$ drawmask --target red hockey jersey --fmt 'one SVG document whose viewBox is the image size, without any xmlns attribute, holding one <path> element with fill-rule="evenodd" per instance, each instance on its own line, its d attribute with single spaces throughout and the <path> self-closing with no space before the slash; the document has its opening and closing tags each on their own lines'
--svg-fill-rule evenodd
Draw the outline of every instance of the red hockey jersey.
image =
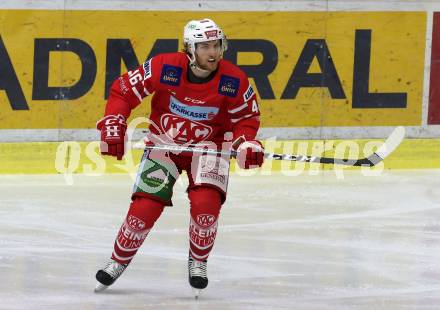
<svg viewBox="0 0 440 310">
<path fill-rule="evenodd" d="M 221 60 L 215 76 L 208 82 L 201 84 L 188 82 L 187 73 L 189 62 L 187 55 L 181 52 L 157 55 L 148 60 L 136 69 L 128 72 L 117 79 L 112 85 L 106 108 L 105 115 L 113 115 L 122 114 L 127 120 L 132 109 L 139 105 L 144 97 L 153 94 L 151 105 L 150 124 L 149 129 L 153 134 L 164 135 L 178 144 L 188 143 L 192 144 L 206 141 L 223 142 L 225 132 L 232 132 L 234 138 L 244 135 L 248 141 L 255 138 L 260 123 L 259 116 L 260 114 L 255 93 L 246 76 L 237 66 L 225 60 Z"/>
</svg>

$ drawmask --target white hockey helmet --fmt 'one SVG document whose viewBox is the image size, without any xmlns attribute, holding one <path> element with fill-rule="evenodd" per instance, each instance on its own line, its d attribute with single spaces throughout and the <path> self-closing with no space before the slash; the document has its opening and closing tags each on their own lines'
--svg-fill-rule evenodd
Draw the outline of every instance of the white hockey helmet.
<svg viewBox="0 0 440 310">
<path fill-rule="evenodd" d="M 192 20 L 187 23 L 184 28 L 184 43 L 186 47 L 186 51 L 191 55 L 191 62 L 195 62 L 195 52 L 197 43 L 210 41 L 217 40 L 221 40 L 221 44 L 222 54 L 227 48 L 227 42 L 225 34 L 222 30 L 215 22 L 210 19 L 205 18 L 201 20 Z"/>
</svg>

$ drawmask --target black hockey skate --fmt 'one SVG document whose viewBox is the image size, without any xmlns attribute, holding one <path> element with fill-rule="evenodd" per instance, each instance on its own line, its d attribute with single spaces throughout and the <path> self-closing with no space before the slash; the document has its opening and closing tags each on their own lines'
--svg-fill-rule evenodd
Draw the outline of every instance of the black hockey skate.
<svg viewBox="0 0 440 310">
<path fill-rule="evenodd" d="M 104 290 L 114 283 L 118 277 L 122 274 L 128 265 L 129 264 L 121 264 L 113 260 L 110 260 L 103 269 L 99 270 L 96 274 L 97 283 L 95 288 L 95 292 L 99 292 Z"/>
<path fill-rule="evenodd" d="M 196 300 L 200 293 L 201 289 L 206 288 L 208 284 L 207 271 L 207 260 L 202 261 L 198 261 L 193 258 L 189 255 L 188 262 L 189 282 L 194 292 Z"/>
</svg>

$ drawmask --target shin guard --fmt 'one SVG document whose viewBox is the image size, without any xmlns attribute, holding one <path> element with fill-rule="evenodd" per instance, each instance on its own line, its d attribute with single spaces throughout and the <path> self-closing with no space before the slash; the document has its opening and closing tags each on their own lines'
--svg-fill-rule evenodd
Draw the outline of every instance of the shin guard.
<svg viewBox="0 0 440 310">
<path fill-rule="evenodd" d="M 145 239 L 155 222 L 161 214 L 164 208 L 164 204 L 160 202 L 147 198 L 141 197 L 134 197 L 125 220 L 122 225 L 118 233 L 114 246 L 114 250 L 112 254 L 112 259 L 121 264 L 128 264 L 133 258 Z"/>
<path fill-rule="evenodd" d="M 221 207 L 221 195 L 219 191 L 213 188 L 207 187 L 197 187 L 190 190 L 189 195 L 191 206 L 191 215 L 189 231 L 190 249 L 190 255 L 195 259 L 199 261 L 203 261 L 207 259 L 213 247 L 217 231 L 218 219 Z"/>
</svg>

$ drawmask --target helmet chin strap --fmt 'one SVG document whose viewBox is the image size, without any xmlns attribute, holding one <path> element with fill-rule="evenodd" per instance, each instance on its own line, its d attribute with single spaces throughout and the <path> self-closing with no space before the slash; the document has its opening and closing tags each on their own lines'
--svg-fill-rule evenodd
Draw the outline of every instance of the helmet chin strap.
<svg viewBox="0 0 440 310">
<path fill-rule="evenodd" d="M 204 75 L 208 76 L 211 72 L 202 68 L 199 66 L 198 65 L 195 57 L 195 53 L 193 53 L 190 58 L 187 54 L 187 56 L 190 62 L 190 67 L 193 69 L 198 71 Z"/>
</svg>

